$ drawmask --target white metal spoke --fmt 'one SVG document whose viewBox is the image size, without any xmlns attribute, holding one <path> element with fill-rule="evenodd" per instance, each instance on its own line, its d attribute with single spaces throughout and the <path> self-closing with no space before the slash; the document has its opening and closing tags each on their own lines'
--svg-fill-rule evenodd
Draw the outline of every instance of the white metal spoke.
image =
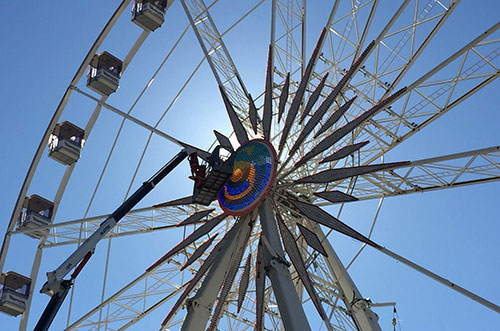
<svg viewBox="0 0 500 331">
<path fill-rule="evenodd" d="M 363 163 L 370 163 L 383 153 L 391 149 L 423 128 L 500 76 L 500 39 L 498 39 L 498 23 L 483 36 L 490 36 L 486 41 L 481 40 L 472 43 L 463 48 L 455 57 L 451 57 L 426 75 L 423 81 L 418 81 L 411 85 L 407 95 L 403 97 L 391 107 L 389 112 L 382 112 L 358 132 L 357 139 L 375 138 L 377 140 L 370 144 L 362 155 Z M 450 68 L 457 68 L 454 75 L 449 77 Z M 381 144 L 384 138 L 390 140 Z"/>
<path fill-rule="evenodd" d="M 163 230 L 173 227 L 187 217 L 186 211 L 175 207 L 163 208 L 156 208 L 150 207 L 131 211 L 106 237 L 117 237 Z M 108 215 L 104 215 L 84 219 L 58 223 L 44 227 L 42 229 L 48 229 L 49 233 L 46 241 L 41 247 L 46 248 L 71 244 L 75 244 L 85 239 L 95 231 Z M 13 234 L 27 234 L 34 231 L 31 229 L 16 230 Z"/>
<path fill-rule="evenodd" d="M 191 25 L 197 36 L 201 46 L 217 81 L 220 86 L 224 86 L 230 99 L 240 112 L 247 108 L 248 103 L 247 98 L 248 93 L 238 72 L 235 65 L 228 52 L 220 34 L 217 29 L 203 0 L 187 1 L 181 0 L 185 11 L 190 21 Z"/>
<path fill-rule="evenodd" d="M 411 162 L 409 166 L 387 171 L 376 172 L 370 175 L 359 176 L 352 194 L 361 200 L 374 199 L 384 196 L 394 196 L 412 193 L 444 189 L 496 181 L 500 180 L 500 146 L 488 148 Z M 348 180 L 331 185 L 336 189 L 347 190 Z"/>
</svg>

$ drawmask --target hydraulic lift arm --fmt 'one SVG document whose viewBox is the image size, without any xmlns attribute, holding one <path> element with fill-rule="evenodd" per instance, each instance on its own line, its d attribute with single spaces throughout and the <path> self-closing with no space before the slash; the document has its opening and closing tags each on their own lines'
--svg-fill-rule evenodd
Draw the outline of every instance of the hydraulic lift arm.
<svg viewBox="0 0 500 331">
<path fill-rule="evenodd" d="M 46 331 L 50 326 L 54 318 L 62 304 L 72 285 L 74 280 L 93 253 L 98 242 L 139 202 L 167 175 L 188 156 L 188 151 L 183 149 L 154 175 L 148 180 L 108 217 L 91 236 L 87 239 L 54 271 L 47 273 L 48 280 L 42 288 L 41 292 L 46 293 L 52 296 L 48 304 L 33 331 Z M 75 266 L 76 268 L 72 275 L 70 280 L 63 279 Z"/>
</svg>

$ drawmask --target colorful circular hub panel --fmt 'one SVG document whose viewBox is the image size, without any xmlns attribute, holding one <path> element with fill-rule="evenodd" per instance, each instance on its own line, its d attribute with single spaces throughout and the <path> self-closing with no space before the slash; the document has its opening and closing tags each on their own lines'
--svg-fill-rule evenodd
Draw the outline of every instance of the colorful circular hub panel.
<svg viewBox="0 0 500 331">
<path fill-rule="evenodd" d="M 255 139 L 241 146 L 236 151 L 232 175 L 225 185 L 219 193 L 218 198 L 219 203 L 222 209 L 228 214 L 237 216 L 245 214 L 256 208 L 265 197 L 272 185 L 276 174 L 277 159 L 275 151 L 272 145 L 266 141 L 261 139 Z"/>
</svg>

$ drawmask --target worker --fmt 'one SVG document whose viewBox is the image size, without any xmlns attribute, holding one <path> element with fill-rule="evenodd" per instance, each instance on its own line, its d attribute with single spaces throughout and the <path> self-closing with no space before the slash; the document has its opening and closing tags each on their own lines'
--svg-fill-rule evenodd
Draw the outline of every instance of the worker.
<svg viewBox="0 0 500 331">
<path fill-rule="evenodd" d="M 211 168 L 213 168 L 222 165 L 223 161 L 221 160 L 220 155 L 219 156 L 221 146 L 219 145 L 215 147 L 210 156 L 208 159 L 208 163 Z"/>
<path fill-rule="evenodd" d="M 197 153 L 195 152 L 190 155 L 189 155 L 188 159 L 190 163 L 191 173 L 192 174 L 189 178 L 195 181 L 195 187 L 198 188 L 202 183 L 206 176 L 206 166 L 204 165 L 200 165 L 198 160 Z"/>
</svg>

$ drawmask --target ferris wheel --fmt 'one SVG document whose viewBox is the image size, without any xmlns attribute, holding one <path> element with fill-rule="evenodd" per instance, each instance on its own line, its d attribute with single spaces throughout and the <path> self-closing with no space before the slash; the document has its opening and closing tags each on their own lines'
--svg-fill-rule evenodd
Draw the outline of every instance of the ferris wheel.
<svg viewBox="0 0 500 331">
<path fill-rule="evenodd" d="M 400 222 L 419 214 L 427 203 L 416 203 L 418 211 L 403 211 L 394 206 L 408 194 L 427 192 L 434 200 L 446 202 L 444 189 L 497 181 L 500 177 L 500 146 L 494 145 L 462 149 L 447 137 L 454 129 L 443 125 L 443 135 L 409 145 L 432 123 L 446 122 L 461 105 L 474 106 L 500 74 L 500 22 L 481 22 L 482 29 L 469 39 L 445 40 L 439 38 L 462 4 L 458 1 L 341 1 L 308 3 L 304 0 L 235 2 L 193 0 L 167 1 L 121 1 L 71 80 L 40 143 L 18 197 L 2 247 L 0 261 L 2 292 L 0 311 L 20 318 L 20 331 L 33 328 L 49 298 L 38 292 L 46 280 L 45 273 L 53 270 L 106 223 L 107 216 L 181 149 L 190 159 L 181 164 L 138 205 L 105 234 L 97 248 L 82 260 L 89 265 L 78 275 L 53 325 L 54 329 L 89 330 L 159 329 L 164 330 L 363 330 L 404 329 L 395 309 L 404 306 L 391 292 L 387 274 L 377 264 L 383 256 L 397 279 L 422 274 L 420 281 L 465 298 L 467 304 L 499 321 L 498 291 L 474 291 L 475 282 L 459 281 L 476 270 L 445 274 L 427 266 L 435 256 L 415 261 L 409 256 L 427 239 L 412 228 L 391 238 L 376 230 L 387 221 L 383 206 L 391 203 Z M 11 269 L 9 260 L 23 246 L 29 265 L 27 272 Z M 441 249 L 454 251 L 464 238 L 448 238 Z M 52 176 L 52 188 L 41 189 L 37 182 Z M 499 287 L 495 275 L 481 278 L 492 288 Z M 435 306 L 442 306 L 437 294 L 424 293 Z M 495 111 L 489 111 L 481 122 L 495 122 Z M 405 252 L 395 249 L 400 240 L 408 241 Z M 495 250 L 494 243 L 484 242 L 484 251 Z M 442 227 L 423 221 L 422 227 Z M 451 203 L 441 207 L 445 210 L 457 207 Z M 64 275 L 78 268 L 74 263 Z M 471 209 L 478 208 L 471 197 Z"/>
</svg>

